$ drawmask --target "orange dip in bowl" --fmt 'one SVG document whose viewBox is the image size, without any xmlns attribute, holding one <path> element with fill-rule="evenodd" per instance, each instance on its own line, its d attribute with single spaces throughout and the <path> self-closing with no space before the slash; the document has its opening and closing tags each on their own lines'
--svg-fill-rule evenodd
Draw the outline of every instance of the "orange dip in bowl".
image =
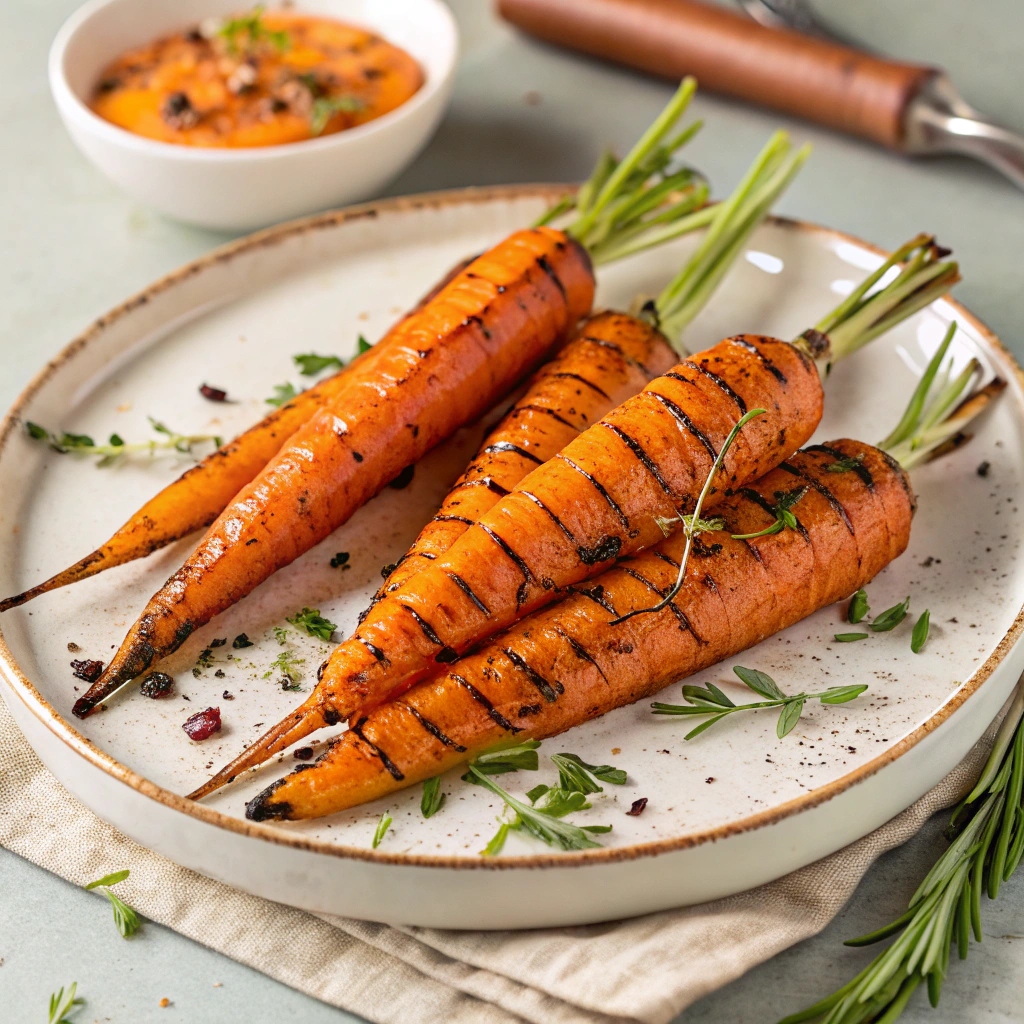
<svg viewBox="0 0 1024 1024">
<path fill-rule="evenodd" d="M 255 8 L 252 12 L 221 21 L 214 19 L 188 31 L 160 39 L 122 54 L 103 71 L 91 100 L 91 109 L 104 119 L 135 134 L 160 141 L 199 147 L 235 148 L 280 145 L 335 133 L 374 120 L 406 102 L 424 83 L 423 71 L 412 56 L 372 32 L 328 18 Z"/>
</svg>

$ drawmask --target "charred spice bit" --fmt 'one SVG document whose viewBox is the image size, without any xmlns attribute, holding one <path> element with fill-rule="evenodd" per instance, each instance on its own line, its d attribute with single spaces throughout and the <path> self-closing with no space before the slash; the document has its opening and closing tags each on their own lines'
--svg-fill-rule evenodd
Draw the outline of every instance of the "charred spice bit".
<svg viewBox="0 0 1024 1024">
<path fill-rule="evenodd" d="M 227 700 L 234 700 L 234 695 L 225 689 L 222 694 L 222 699 Z"/>
<path fill-rule="evenodd" d="M 343 551 L 339 551 L 330 559 L 330 566 L 334 568 L 341 568 L 345 570 L 350 568 L 349 562 L 350 556 L 349 552 Z"/>
<path fill-rule="evenodd" d="M 223 669 L 217 669 L 214 674 L 215 678 L 225 678 L 226 674 Z"/>
<path fill-rule="evenodd" d="M 409 486 L 413 479 L 415 471 L 415 465 L 411 464 L 403 469 L 388 485 L 390 489 L 401 490 Z"/>
<path fill-rule="evenodd" d="M 86 682 L 93 683 L 99 678 L 103 671 L 104 665 L 103 661 L 87 660 L 73 660 L 70 663 L 74 676 Z"/>
<path fill-rule="evenodd" d="M 648 798 L 639 798 L 632 803 L 630 810 L 625 813 L 629 816 L 638 817 L 642 814 L 648 803 Z"/>
<path fill-rule="evenodd" d="M 205 383 L 200 386 L 199 391 L 202 396 L 208 400 L 214 402 L 222 403 L 227 401 L 227 394 L 226 390 L 214 387 Z"/>
<path fill-rule="evenodd" d="M 67 642 L 67 650 L 71 653 L 76 653 L 80 651 L 81 647 L 77 643 L 73 642 Z"/>
<path fill-rule="evenodd" d="M 227 638 L 216 638 L 211 640 L 209 646 L 211 648 L 217 648 L 225 646 L 227 642 Z"/>
<path fill-rule="evenodd" d="M 140 689 L 143 696 L 153 699 L 158 699 L 168 695 L 173 691 L 174 681 L 170 675 L 157 671 L 149 674 L 142 683 Z"/>
<path fill-rule="evenodd" d="M 979 464 L 976 470 L 978 476 L 983 478 L 988 477 L 991 466 L 990 462 L 986 460 Z"/>
<path fill-rule="evenodd" d="M 293 752 L 293 756 L 296 760 L 307 761 L 313 757 L 314 752 L 312 747 L 308 746 L 298 748 Z"/>
<path fill-rule="evenodd" d="M 161 115 L 166 124 L 174 130 L 185 130 L 195 127 L 199 123 L 200 115 L 192 105 L 188 95 L 182 91 L 177 91 L 168 96 L 161 110 Z"/>
<path fill-rule="evenodd" d="M 207 669 L 211 667 L 213 658 L 211 646 L 202 650 L 198 656 L 196 664 L 191 671 L 194 677 L 199 678 L 203 669 Z"/>
<path fill-rule="evenodd" d="M 191 740 L 199 742 L 207 739 L 212 735 L 220 731 L 222 727 L 220 709 L 216 707 L 210 707 L 191 716 L 183 723 L 182 728 Z"/>
<path fill-rule="evenodd" d="M 704 781 L 708 784 L 710 784 L 715 782 L 715 777 L 707 777 Z"/>
<path fill-rule="evenodd" d="M 235 649 L 242 649 L 254 646 L 254 644 L 245 633 L 241 633 L 235 637 L 232 643 L 232 647 Z"/>
</svg>

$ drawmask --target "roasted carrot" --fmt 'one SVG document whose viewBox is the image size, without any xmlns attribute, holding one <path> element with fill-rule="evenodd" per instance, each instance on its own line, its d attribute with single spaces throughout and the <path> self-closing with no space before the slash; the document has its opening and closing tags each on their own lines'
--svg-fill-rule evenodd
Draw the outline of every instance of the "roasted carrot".
<svg viewBox="0 0 1024 1024">
<path fill-rule="evenodd" d="M 288 438 L 339 391 L 350 368 L 378 355 L 396 334 L 398 323 L 367 352 L 357 355 L 347 366 L 299 394 L 186 471 L 144 505 L 100 547 L 71 566 L 30 589 L 0 601 L 0 613 L 56 589 L 88 578 L 105 570 L 146 556 L 212 523 L 242 487 L 251 482 L 281 448 Z M 418 311 L 472 261 L 468 259 L 458 264 L 418 302 L 408 316 Z"/>
<path fill-rule="evenodd" d="M 150 602 L 98 682 L 74 706 L 80 717 L 158 658 L 176 649 L 190 633 L 331 532 L 392 478 L 453 431 L 481 414 L 564 340 L 592 303 L 594 283 L 588 248 L 597 253 L 626 235 L 635 248 L 648 228 L 657 230 L 658 241 L 707 223 L 706 215 L 686 219 L 707 190 L 692 185 L 693 172 L 662 173 L 673 150 L 692 134 L 692 129 L 664 141 L 689 102 L 695 84 L 688 81 L 624 161 L 601 161 L 595 198 L 577 202 L 579 217 L 564 231 L 544 226 L 514 234 L 476 260 L 398 331 L 400 337 L 368 365 L 351 370 L 339 392 L 302 428 L 210 528 L 196 552 Z"/>
<path fill-rule="evenodd" d="M 717 503 L 715 511 L 725 528 L 701 533 L 687 568 L 683 588 L 667 609 L 612 625 L 616 618 L 655 603 L 674 583 L 686 537 L 681 530 L 644 553 L 624 559 L 558 605 L 530 616 L 442 673 L 359 718 L 318 760 L 274 783 L 248 804 L 247 816 L 256 820 L 313 818 L 371 800 L 437 775 L 507 737 L 542 739 L 657 692 L 667 684 L 739 652 L 862 587 L 907 547 L 914 501 L 903 469 L 882 451 L 857 441 L 844 440 L 796 453 L 759 480 Z M 756 533 L 772 522 L 777 493 L 791 490 L 795 483 L 808 489 L 796 508 L 797 527 L 747 541 L 731 535 Z M 829 470 L 838 459 L 850 460 L 852 469 L 838 474 Z"/>
<path fill-rule="evenodd" d="M 729 454 L 712 490 L 709 506 L 779 463 L 809 438 L 820 418 L 823 390 L 809 350 L 819 356 L 826 367 L 900 319 L 942 294 L 958 277 L 955 263 L 943 263 L 932 239 L 922 236 L 902 247 L 831 314 L 793 343 L 751 336 L 729 339 L 670 371 L 574 440 L 549 464 L 538 467 L 462 536 L 449 551 L 373 606 L 353 636 L 334 649 L 310 698 L 191 795 L 201 798 L 311 732 L 344 719 L 402 690 L 527 613 L 565 595 L 566 589 L 601 571 L 611 560 L 636 553 L 661 538 L 663 524 L 690 513 L 716 455 L 738 417 L 751 408 L 769 410 L 749 425 Z M 908 264 L 887 287 L 868 295 L 891 265 L 909 256 Z"/>
<path fill-rule="evenodd" d="M 442 554 L 536 466 L 548 461 L 578 434 L 673 365 L 678 358 L 660 332 L 639 319 L 610 311 L 590 317 L 582 326 L 577 337 L 539 371 L 520 400 L 486 438 L 479 453 L 453 487 L 443 504 L 389 575 L 374 601 L 393 591 Z"/>
</svg>

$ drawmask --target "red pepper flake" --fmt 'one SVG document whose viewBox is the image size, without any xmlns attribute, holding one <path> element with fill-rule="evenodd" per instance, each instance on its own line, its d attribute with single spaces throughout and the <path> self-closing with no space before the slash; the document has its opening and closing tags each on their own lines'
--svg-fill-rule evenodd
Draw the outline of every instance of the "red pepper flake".
<svg viewBox="0 0 1024 1024">
<path fill-rule="evenodd" d="M 301 761 L 309 761 L 313 756 L 314 751 L 310 745 L 305 747 L 297 748 L 293 753 L 294 758 Z"/>
<path fill-rule="evenodd" d="M 170 694 L 174 685 L 174 679 L 169 675 L 162 672 L 153 672 L 145 678 L 140 687 L 142 693 L 145 697 L 156 699 L 164 697 Z"/>
<path fill-rule="evenodd" d="M 186 720 L 182 727 L 191 740 L 199 742 L 206 739 L 215 733 L 220 731 L 222 726 L 220 713 L 220 709 L 216 707 L 210 707 L 193 715 Z"/>
<path fill-rule="evenodd" d="M 627 815 L 637 817 L 641 815 L 648 803 L 648 798 L 640 798 L 632 803 L 630 810 L 626 812 Z"/>
<path fill-rule="evenodd" d="M 102 673 L 105 665 L 102 661 L 86 660 L 74 660 L 69 663 L 75 677 L 87 682 L 92 683 L 98 679 Z"/>
</svg>

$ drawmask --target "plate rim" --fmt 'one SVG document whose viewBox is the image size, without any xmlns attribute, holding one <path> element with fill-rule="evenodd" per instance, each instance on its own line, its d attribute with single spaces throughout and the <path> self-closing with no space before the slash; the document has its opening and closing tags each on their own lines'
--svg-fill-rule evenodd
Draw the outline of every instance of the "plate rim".
<svg viewBox="0 0 1024 1024">
<path fill-rule="evenodd" d="M 581 867 L 660 856 L 764 828 L 824 803 L 898 760 L 941 726 L 985 684 L 1024 632 L 1024 604 L 986 661 L 934 713 L 891 747 L 854 770 L 772 808 L 720 825 L 672 838 L 587 851 L 491 858 L 383 852 L 294 834 L 281 827 L 252 822 L 219 811 L 159 786 L 120 762 L 84 736 L 49 703 L 20 668 L 0 628 L 0 673 L 24 706 L 70 750 L 112 778 L 169 809 L 230 832 L 311 853 L 392 866 L 465 870 L 508 870 Z M 379 213 L 396 213 L 477 203 L 560 196 L 575 186 L 555 183 L 527 183 L 515 185 L 474 186 L 375 200 L 282 223 L 232 240 L 167 273 L 94 320 L 44 365 L 22 390 L 0 422 L 0 457 L 22 422 L 21 413 L 43 386 L 67 363 L 111 325 L 183 281 L 231 259 L 315 231 L 334 229 L 353 221 L 375 218 Z M 942 300 L 951 307 L 957 319 L 970 324 L 1003 360 L 1023 393 L 1024 370 L 993 330 L 959 302 L 947 296 Z M 766 221 L 802 233 L 821 233 L 885 257 L 887 251 L 852 234 L 799 219 L 772 215 Z"/>
</svg>

